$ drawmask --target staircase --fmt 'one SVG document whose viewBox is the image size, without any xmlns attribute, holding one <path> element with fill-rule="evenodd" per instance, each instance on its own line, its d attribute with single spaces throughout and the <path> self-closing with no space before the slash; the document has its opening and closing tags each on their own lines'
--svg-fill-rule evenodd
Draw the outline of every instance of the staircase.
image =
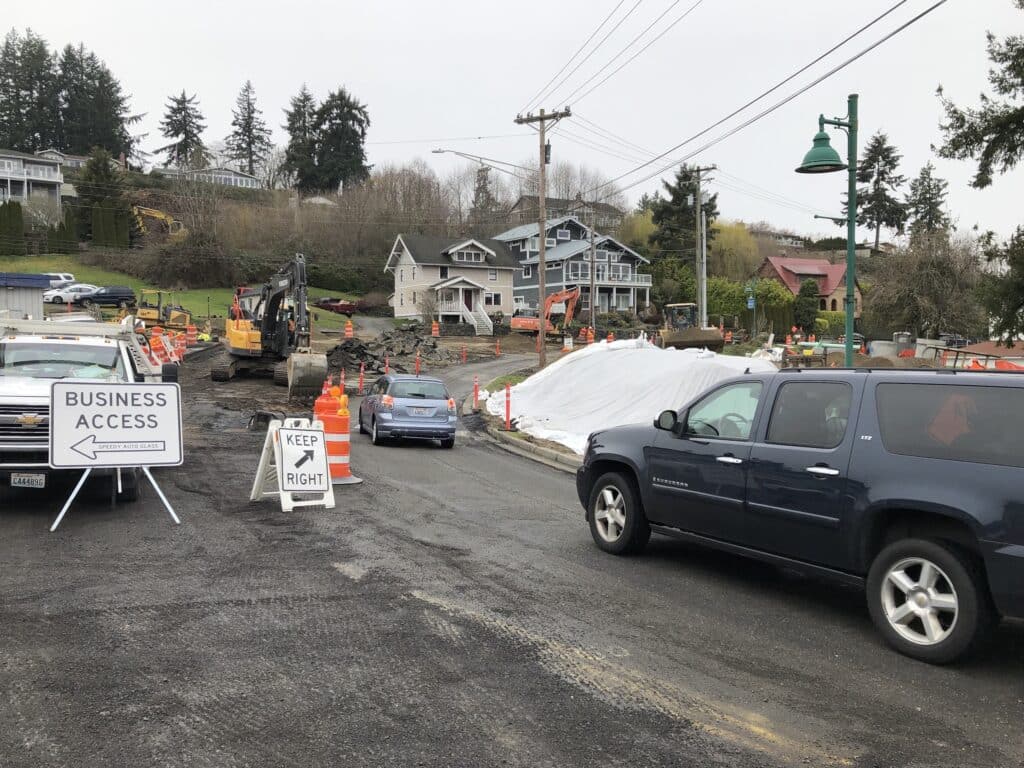
<svg viewBox="0 0 1024 768">
<path fill-rule="evenodd" d="M 472 310 L 463 307 L 462 316 L 463 321 L 474 326 L 476 335 L 479 336 L 484 335 L 488 336 L 493 335 L 493 323 L 478 301 Z"/>
</svg>

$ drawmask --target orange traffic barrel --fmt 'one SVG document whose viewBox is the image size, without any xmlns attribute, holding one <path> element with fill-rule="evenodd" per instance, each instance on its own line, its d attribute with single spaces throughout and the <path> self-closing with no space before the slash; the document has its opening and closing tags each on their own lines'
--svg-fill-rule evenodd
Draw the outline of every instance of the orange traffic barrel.
<svg viewBox="0 0 1024 768">
<path fill-rule="evenodd" d="M 331 481 L 333 485 L 358 483 L 362 480 L 352 475 L 350 467 L 350 418 L 347 395 L 342 394 L 339 398 L 340 408 L 334 413 L 326 413 L 318 417 L 324 426 L 325 441 Z"/>
</svg>

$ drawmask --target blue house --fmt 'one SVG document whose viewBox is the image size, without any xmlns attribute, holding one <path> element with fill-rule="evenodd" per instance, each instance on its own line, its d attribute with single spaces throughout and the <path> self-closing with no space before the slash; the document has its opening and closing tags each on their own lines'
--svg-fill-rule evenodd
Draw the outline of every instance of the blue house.
<svg viewBox="0 0 1024 768">
<path fill-rule="evenodd" d="M 638 268 L 649 261 L 610 236 L 595 233 L 594 276 L 598 314 L 614 310 L 636 312 L 650 304 L 651 275 L 639 273 Z M 547 220 L 545 229 L 546 295 L 572 287 L 581 288 L 581 307 L 585 312 L 590 310 L 590 282 L 591 256 L 590 229 L 573 215 Z M 514 277 L 513 300 L 516 307 L 538 307 L 539 224 L 533 223 L 518 226 L 497 235 L 493 239 L 506 244 L 519 265 Z"/>
</svg>

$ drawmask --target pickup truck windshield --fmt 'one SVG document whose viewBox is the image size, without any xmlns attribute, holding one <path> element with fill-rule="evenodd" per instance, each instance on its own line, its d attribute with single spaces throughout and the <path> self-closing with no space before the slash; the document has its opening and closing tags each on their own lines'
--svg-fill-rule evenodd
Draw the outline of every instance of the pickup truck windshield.
<svg viewBox="0 0 1024 768">
<path fill-rule="evenodd" d="M 0 343 L 0 377 L 51 378 L 98 378 L 103 379 L 119 375 L 121 371 L 119 349 L 115 346 L 98 346 L 74 344 L 25 343 L 9 343 Z"/>
</svg>

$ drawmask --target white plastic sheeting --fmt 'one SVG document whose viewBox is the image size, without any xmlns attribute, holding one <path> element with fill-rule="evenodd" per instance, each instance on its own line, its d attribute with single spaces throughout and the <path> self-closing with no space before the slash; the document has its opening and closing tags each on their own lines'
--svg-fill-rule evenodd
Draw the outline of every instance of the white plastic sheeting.
<svg viewBox="0 0 1024 768">
<path fill-rule="evenodd" d="M 716 383 L 749 370 L 755 372 L 776 370 L 770 361 L 720 355 L 703 350 L 660 349 L 644 339 L 597 343 L 567 355 L 511 389 L 511 414 L 520 430 L 538 438 L 555 441 L 582 455 L 588 435 L 597 430 L 626 424 L 651 423 L 662 410 L 679 408 Z M 489 414 L 505 417 L 505 391 L 491 393 L 485 404 Z"/>
</svg>

